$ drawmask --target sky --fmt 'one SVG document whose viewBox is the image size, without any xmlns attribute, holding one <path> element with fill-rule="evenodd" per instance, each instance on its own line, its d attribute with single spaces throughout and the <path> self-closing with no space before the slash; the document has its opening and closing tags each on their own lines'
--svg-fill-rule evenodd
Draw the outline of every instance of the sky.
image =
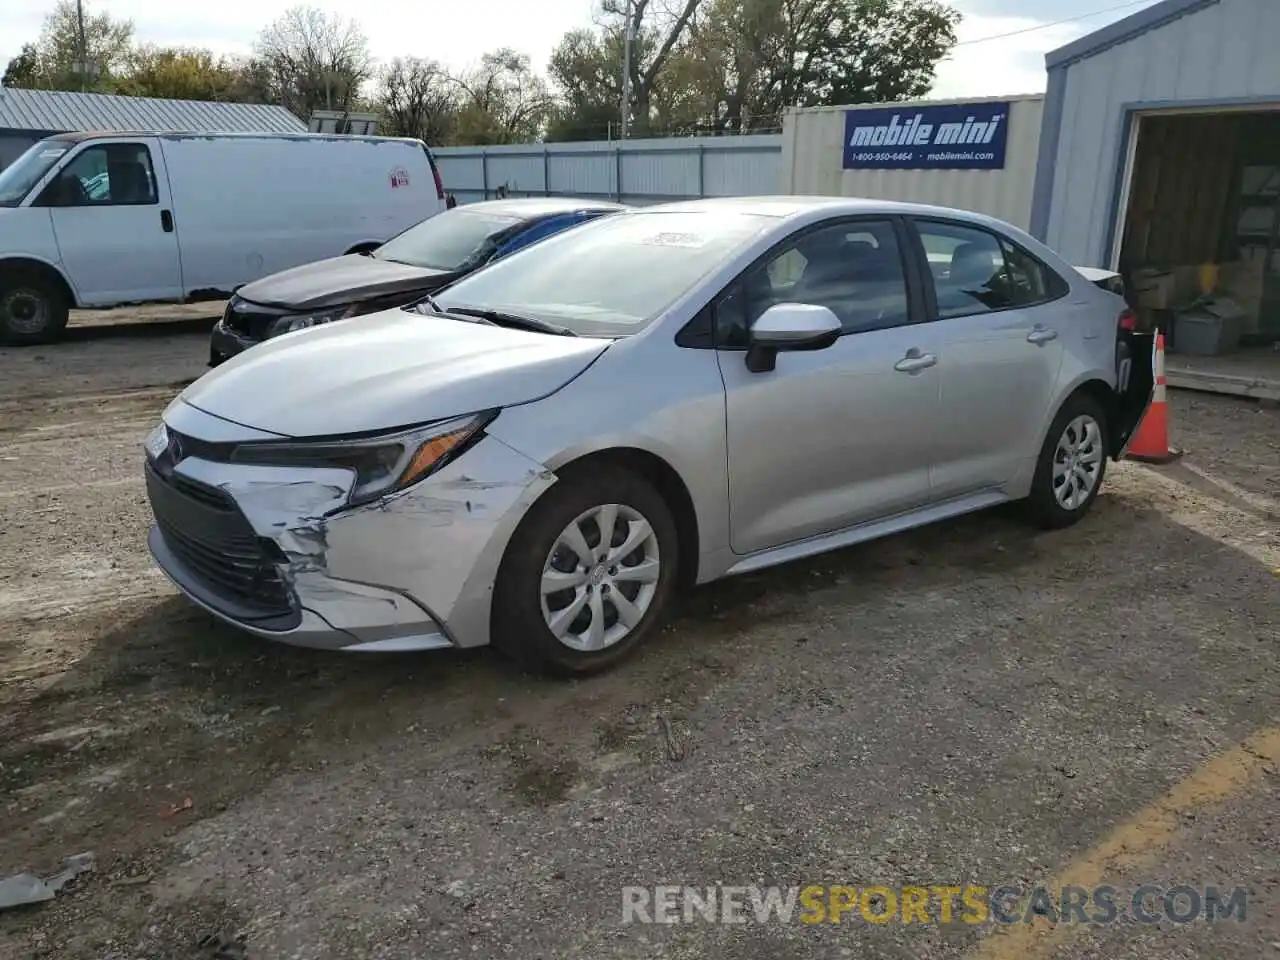
<svg viewBox="0 0 1280 960">
<path fill-rule="evenodd" d="M 308 0 L 308 4 L 349 17 L 353 9 L 377 59 L 384 61 L 403 54 L 435 59 L 458 71 L 470 67 L 487 51 L 506 45 L 528 54 L 537 69 L 544 70 L 551 51 L 567 30 L 590 25 L 596 0 L 416 0 L 366 0 L 354 5 L 333 0 Z M 1157 1 L 1149 0 L 960 0 L 950 0 L 964 15 L 956 50 L 939 68 L 932 97 L 992 96 L 1040 92 L 1045 88 L 1044 53 Z M 133 21 L 138 40 L 164 45 L 202 46 L 220 53 L 248 53 L 260 29 L 300 0 L 219 0 L 215 3 L 176 3 L 171 0 L 85 0 L 86 12 L 102 12 Z M 3 0 L 0 4 L 0 69 L 27 41 L 36 39 L 51 3 L 47 0 Z"/>
</svg>

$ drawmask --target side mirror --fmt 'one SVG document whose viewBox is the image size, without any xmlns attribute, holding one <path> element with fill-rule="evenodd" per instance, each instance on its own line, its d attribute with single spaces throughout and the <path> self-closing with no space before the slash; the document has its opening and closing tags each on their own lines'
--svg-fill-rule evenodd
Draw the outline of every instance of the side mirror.
<svg viewBox="0 0 1280 960">
<path fill-rule="evenodd" d="M 842 329 L 840 321 L 830 309 L 824 306 L 800 303 L 781 303 L 768 308 L 751 326 L 746 361 L 747 369 L 754 373 L 771 372 L 776 366 L 776 356 L 779 351 L 808 351 L 824 349 L 834 344 L 841 335 Z"/>
</svg>

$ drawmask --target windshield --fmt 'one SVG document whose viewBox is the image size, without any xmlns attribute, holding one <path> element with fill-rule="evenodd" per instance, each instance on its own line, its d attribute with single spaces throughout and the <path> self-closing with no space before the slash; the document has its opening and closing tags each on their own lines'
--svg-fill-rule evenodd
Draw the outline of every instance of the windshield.
<svg viewBox="0 0 1280 960">
<path fill-rule="evenodd" d="M 520 256 L 500 261 L 454 284 L 435 298 L 442 308 L 478 308 L 531 316 L 561 325 L 581 336 L 614 337 L 637 333 L 663 313 L 691 287 L 775 221 L 770 218 L 749 214 L 714 212 L 664 212 L 653 210 L 609 216 L 560 234 L 522 251 Z"/>
<path fill-rule="evenodd" d="M 400 234 L 375 250 L 373 255 L 377 258 L 429 269 L 448 271 L 460 270 L 480 261 L 495 248 L 500 237 L 521 221 L 515 217 L 472 212 L 458 207 L 438 214 Z"/>
<path fill-rule="evenodd" d="M 47 172 L 69 149 L 69 144 L 53 141 L 43 141 L 35 144 L 0 172 L 0 206 L 16 207 Z"/>
</svg>

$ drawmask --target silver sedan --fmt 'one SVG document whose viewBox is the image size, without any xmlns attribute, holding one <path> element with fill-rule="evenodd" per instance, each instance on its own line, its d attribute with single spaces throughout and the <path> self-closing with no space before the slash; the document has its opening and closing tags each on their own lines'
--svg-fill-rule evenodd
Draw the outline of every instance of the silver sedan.
<svg viewBox="0 0 1280 960">
<path fill-rule="evenodd" d="M 567 232 L 458 282 L 433 301 L 272 339 L 205 375 L 174 400 L 146 444 L 146 477 L 156 522 L 148 542 L 159 565 L 187 596 L 214 614 L 264 638 L 361 652 L 496 645 L 532 667 L 584 674 L 611 665 L 659 627 L 673 590 L 827 551 L 1006 502 L 1024 500 L 1028 515 L 1047 527 L 1064 527 L 1084 516 L 1150 399 L 1150 365 L 1116 359 L 1149 355 L 1150 340 L 1135 337 L 1126 305 L 1023 232 L 987 217 L 942 208 L 842 199 L 774 197 L 710 200 L 638 209 Z"/>
</svg>

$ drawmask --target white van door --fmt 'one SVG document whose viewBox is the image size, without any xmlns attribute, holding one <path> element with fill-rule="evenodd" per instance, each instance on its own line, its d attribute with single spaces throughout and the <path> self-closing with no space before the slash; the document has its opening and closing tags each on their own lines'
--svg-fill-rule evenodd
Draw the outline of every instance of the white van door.
<svg viewBox="0 0 1280 960">
<path fill-rule="evenodd" d="M 109 306 L 122 303 L 181 299 L 183 293 L 178 241 L 163 158 L 154 137 L 88 141 L 61 162 L 59 170 L 31 205 L 49 207 L 61 262 L 83 306 Z"/>
</svg>

